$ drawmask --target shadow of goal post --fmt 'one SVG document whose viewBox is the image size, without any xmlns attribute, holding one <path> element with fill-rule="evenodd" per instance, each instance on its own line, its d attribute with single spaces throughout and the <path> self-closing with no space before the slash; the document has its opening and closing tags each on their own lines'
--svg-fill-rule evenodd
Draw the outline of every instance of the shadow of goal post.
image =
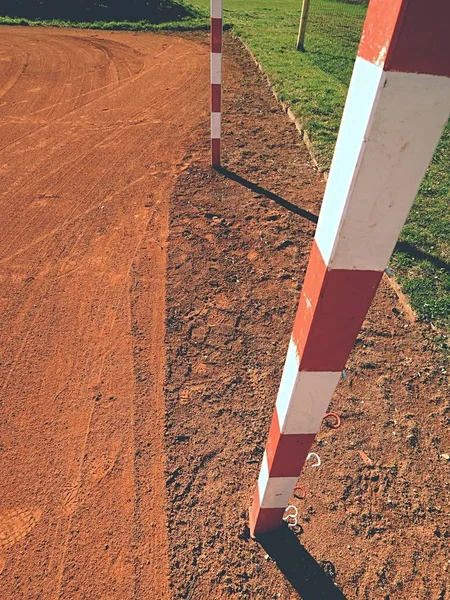
<svg viewBox="0 0 450 600">
<path fill-rule="evenodd" d="M 429 0 L 424 11 L 423 0 L 371 0 L 368 11 L 356 60 L 325 194 L 291 337 L 258 481 L 250 511 L 250 529 L 253 536 L 275 529 L 280 523 L 309 451 L 399 235 L 448 118 L 450 105 L 450 47 L 447 28 L 450 21 L 450 2 L 446 0 Z"/>
</svg>

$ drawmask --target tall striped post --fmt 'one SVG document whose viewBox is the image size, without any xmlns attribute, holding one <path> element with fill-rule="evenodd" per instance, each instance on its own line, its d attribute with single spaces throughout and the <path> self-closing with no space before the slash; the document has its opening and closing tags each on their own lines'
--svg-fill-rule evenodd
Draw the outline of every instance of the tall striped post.
<svg viewBox="0 0 450 600">
<path fill-rule="evenodd" d="M 211 163 L 212 167 L 219 167 L 221 163 L 221 103 L 222 81 L 222 42 L 223 20 L 223 4 L 222 0 L 211 0 Z"/>
<path fill-rule="evenodd" d="M 312 444 L 396 242 L 449 115 L 450 103 L 450 45 L 448 41 L 448 25 L 450 21 L 450 0 L 428 0 L 425 11 L 423 0 L 371 0 L 358 52 L 331 169 L 287 355 L 259 478 L 250 513 L 250 529 L 253 536 L 272 530 L 279 525 Z"/>
</svg>

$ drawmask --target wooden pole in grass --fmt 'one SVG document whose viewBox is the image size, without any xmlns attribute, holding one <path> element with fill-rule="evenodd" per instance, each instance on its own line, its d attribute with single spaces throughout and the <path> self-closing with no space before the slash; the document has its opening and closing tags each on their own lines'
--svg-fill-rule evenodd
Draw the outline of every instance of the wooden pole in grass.
<svg viewBox="0 0 450 600">
<path fill-rule="evenodd" d="M 450 114 L 450 47 L 449 40 L 450 0 L 428 0 L 425 12 L 423 0 L 371 0 L 356 60 L 299 304 L 250 514 L 250 535 L 258 536 L 279 526 L 313 442 L 397 240 Z"/>
<path fill-rule="evenodd" d="M 303 0 L 302 11 L 300 20 L 298 37 L 297 42 L 297 50 L 304 52 L 304 43 L 306 31 L 307 21 L 309 10 L 310 4 L 310 0 Z"/>
</svg>

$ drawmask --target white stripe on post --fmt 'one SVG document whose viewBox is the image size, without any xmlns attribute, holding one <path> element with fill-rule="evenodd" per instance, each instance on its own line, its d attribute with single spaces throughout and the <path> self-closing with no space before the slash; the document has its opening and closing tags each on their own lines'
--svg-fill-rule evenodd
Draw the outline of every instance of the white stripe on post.
<svg viewBox="0 0 450 600">
<path fill-rule="evenodd" d="M 222 0 L 211 0 L 211 166 L 218 167 L 221 163 L 221 106 L 222 84 L 222 43 L 223 21 L 223 9 Z"/>
<path fill-rule="evenodd" d="M 289 360 L 289 352 L 296 352 L 295 344 L 291 342 L 277 398 L 276 405 L 280 430 L 281 434 L 315 434 L 318 430 L 329 403 L 330 398 L 334 392 L 340 377 L 340 372 L 333 372 L 327 373 L 321 372 L 291 371 L 290 365 L 286 371 L 286 366 Z"/>
<path fill-rule="evenodd" d="M 400 229 L 407 217 L 412 203 L 401 200 L 406 196 L 409 200 L 415 197 L 437 142 L 448 119 L 450 91 L 450 78 L 425 74 L 386 72 L 358 56 L 356 63 L 341 126 L 338 142 L 317 230 L 316 240 L 325 262 L 333 269 L 352 269 L 383 270 L 394 248 Z M 372 192 L 367 199 L 367 190 Z M 366 136 L 370 130 L 370 139 Z"/>
<path fill-rule="evenodd" d="M 295 486 L 297 478 L 291 478 L 281 477 L 271 478 L 270 479 L 266 453 L 265 452 L 263 459 L 260 473 L 258 481 L 258 490 L 262 508 L 263 507 L 272 507 L 281 508 L 284 510 L 288 503 L 290 493 L 287 491 Z"/>
<path fill-rule="evenodd" d="M 215 138 L 219 138 L 220 140 L 221 134 L 221 124 L 220 113 L 211 113 L 211 135 L 213 139 Z"/>
<path fill-rule="evenodd" d="M 211 18 L 223 19 L 223 10 L 222 1 L 218 2 L 218 1 L 211 0 Z"/>
<path fill-rule="evenodd" d="M 446 0 L 430 0 L 423 11 L 423 0 L 371 0 L 360 45 L 306 275 L 258 482 L 250 512 L 250 529 L 253 537 L 271 530 L 279 525 L 322 418 L 372 300 L 450 112 L 450 47 L 447 28 L 450 21 L 450 2 Z"/>
<path fill-rule="evenodd" d="M 218 53 L 211 53 L 211 84 L 215 84 L 220 85 L 222 84 L 222 55 Z"/>
</svg>

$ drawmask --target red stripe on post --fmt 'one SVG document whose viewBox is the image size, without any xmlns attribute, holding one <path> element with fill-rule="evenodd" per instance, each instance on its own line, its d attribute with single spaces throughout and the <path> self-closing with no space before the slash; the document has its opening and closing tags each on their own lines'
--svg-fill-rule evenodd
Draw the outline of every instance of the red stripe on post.
<svg viewBox="0 0 450 600">
<path fill-rule="evenodd" d="M 412 0 L 408 2 L 404 1 L 405 8 L 402 12 L 401 19 L 397 25 L 385 65 L 385 70 L 392 71 L 410 72 L 445 76 L 450 77 L 450 2 L 446 0 L 429 0 L 425 3 L 421 0 Z"/>
<path fill-rule="evenodd" d="M 302 469 L 315 438 L 315 434 L 281 434 L 278 419 L 277 411 L 275 408 L 267 442 L 266 450 L 269 473 L 269 477 L 298 477 Z"/>
<path fill-rule="evenodd" d="M 377 289 L 383 273 L 376 271 L 348 270 L 327 270 L 319 249 L 314 240 L 293 330 L 293 339 L 300 357 L 299 371 L 314 371 L 337 372 L 344 368 L 357 336 Z"/>
<path fill-rule="evenodd" d="M 449 40 L 450 0 L 428 0 L 425 4 L 424 0 L 372 0 L 369 5 L 358 55 L 375 64 L 384 65 L 385 71 L 394 71 L 446 76 L 450 78 L 450 45 Z"/>
<path fill-rule="evenodd" d="M 218 138 L 212 138 L 211 141 L 212 167 L 216 167 L 220 166 L 221 143 L 221 140 Z"/>
<path fill-rule="evenodd" d="M 218 18 L 211 18 L 211 52 L 216 53 L 220 53 L 222 50 L 222 19 Z"/>
<path fill-rule="evenodd" d="M 252 536 L 264 533 L 275 529 L 282 523 L 282 519 L 286 508 L 261 508 L 260 503 L 258 487 L 257 487 L 253 498 L 253 502 L 251 507 L 249 516 L 250 532 Z"/>
<path fill-rule="evenodd" d="M 211 111 L 214 112 L 220 112 L 221 110 L 221 87 L 223 87 L 219 84 L 212 84 L 211 87 Z"/>
<path fill-rule="evenodd" d="M 369 3 L 358 53 L 359 56 L 375 64 L 383 65 L 386 57 L 387 48 L 391 41 L 403 0 L 373 0 Z"/>
</svg>

